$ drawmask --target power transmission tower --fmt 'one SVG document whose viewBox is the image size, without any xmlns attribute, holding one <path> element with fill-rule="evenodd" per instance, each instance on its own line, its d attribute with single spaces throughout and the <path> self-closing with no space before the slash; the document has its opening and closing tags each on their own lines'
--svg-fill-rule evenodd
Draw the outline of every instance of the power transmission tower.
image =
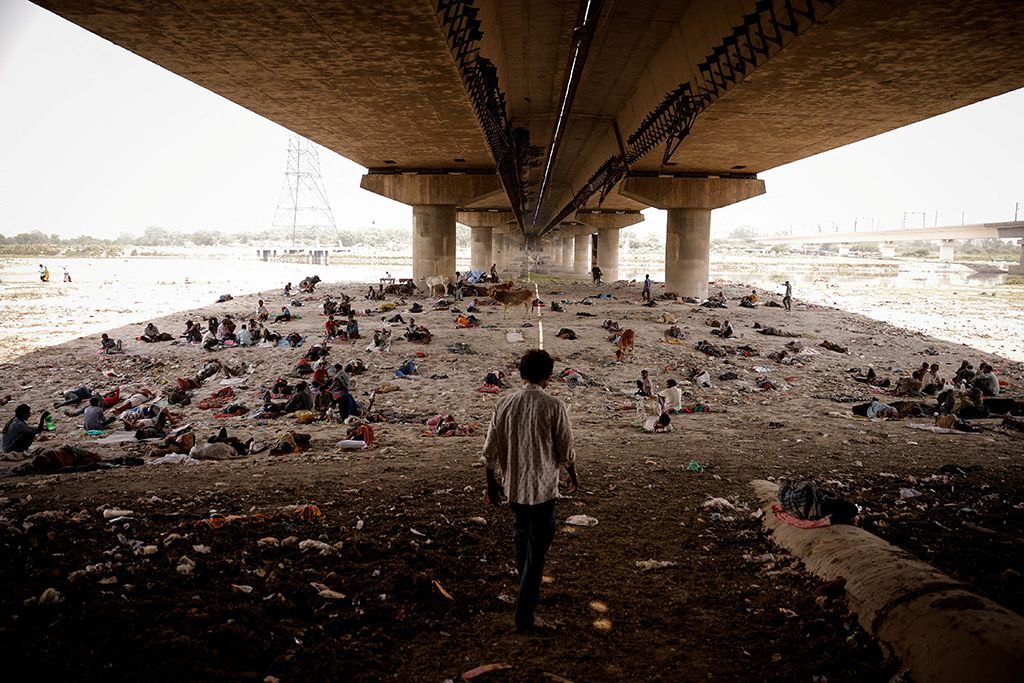
<svg viewBox="0 0 1024 683">
<path fill-rule="evenodd" d="M 326 231 L 340 244 L 335 221 L 326 193 L 320 169 L 318 145 L 298 135 L 292 135 L 289 139 L 284 185 L 272 224 L 273 228 L 290 228 L 292 246 L 296 245 L 297 239 L 307 239 L 312 237 L 316 245 L 320 246 L 321 234 Z"/>
</svg>

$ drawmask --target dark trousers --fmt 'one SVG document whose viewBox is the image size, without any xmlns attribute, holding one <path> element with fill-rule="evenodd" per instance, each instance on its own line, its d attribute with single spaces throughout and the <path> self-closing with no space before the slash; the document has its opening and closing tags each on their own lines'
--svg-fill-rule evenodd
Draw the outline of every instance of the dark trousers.
<svg viewBox="0 0 1024 683">
<path fill-rule="evenodd" d="M 555 499 L 543 503 L 535 505 L 511 503 L 511 507 L 515 514 L 515 541 L 517 566 L 520 582 L 520 586 L 515 615 L 516 629 L 526 629 L 532 627 L 543 574 L 546 554 L 555 533 L 554 516 Z"/>
</svg>

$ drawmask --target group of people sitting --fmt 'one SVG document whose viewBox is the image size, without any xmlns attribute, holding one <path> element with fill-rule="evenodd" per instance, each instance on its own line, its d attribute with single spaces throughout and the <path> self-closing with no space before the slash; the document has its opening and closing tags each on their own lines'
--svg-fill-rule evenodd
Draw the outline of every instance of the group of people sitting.
<svg viewBox="0 0 1024 683">
<path fill-rule="evenodd" d="M 328 318 L 324 325 L 325 337 L 329 339 L 354 340 L 360 338 L 358 323 L 355 319 L 354 314 L 350 311 L 347 316 L 344 326 L 335 319 L 334 314 L 327 314 Z"/>
</svg>

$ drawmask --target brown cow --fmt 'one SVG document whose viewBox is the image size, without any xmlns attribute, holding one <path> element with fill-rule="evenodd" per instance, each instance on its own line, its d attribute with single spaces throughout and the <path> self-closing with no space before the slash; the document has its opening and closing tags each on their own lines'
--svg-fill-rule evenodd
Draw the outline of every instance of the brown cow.
<svg viewBox="0 0 1024 683">
<path fill-rule="evenodd" d="M 623 362 L 627 357 L 632 360 L 633 356 L 635 337 L 635 332 L 631 329 L 626 329 L 621 334 L 615 355 L 618 362 Z"/>
<path fill-rule="evenodd" d="M 525 307 L 526 315 L 529 316 L 535 298 L 535 294 L 532 290 L 526 289 L 512 289 L 506 290 L 495 287 L 490 291 L 493 298 L 503 305 L 504 309 L 504 313 L 503 317 L 507 317 L 507 313 L 510 306 L 522 305 Z"/>
</svg>

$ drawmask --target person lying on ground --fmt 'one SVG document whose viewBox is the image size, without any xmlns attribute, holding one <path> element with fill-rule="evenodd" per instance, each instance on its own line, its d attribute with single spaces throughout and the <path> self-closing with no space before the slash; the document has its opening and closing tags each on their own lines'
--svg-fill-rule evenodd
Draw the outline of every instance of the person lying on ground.
<svg viewBox="0 0 1024 683">
<path fill-rule="evenodd" d="M 937 427 L 970 433 L 979 433 L 983 430 L 979 427 L 975 426 L 958 416 L 953 414 L 936 416 L 935 423 Z"/>
<path fill-rule="evenodd" d="M 676 414 L 682 411 L 682 390 L 678 387 L 676 379 L 670 379 L 666 381 L 667 388 L 657 393 L 659 398 L 662 411 L 666 413 Z"/>
<path fill-rule="evenodd" d="M 647 417 L 643 422 L 642 427 L 643 431 L 652 433 L 655 432 L 669 432 L 674 430 L 671 424 L 671 417 L 663 411 L 660 415 Z"/>
<path fill-rule="evenodd" d="M 90 405 L 84 409 L 83 427 L 84 431 L 101 431 L 117 420 L 117 416 L 106 417 L 104 413 L 103 400 L 98 396 L 93 396 L 90 400 Z"/>
<path fill-rule="evenodd" d="M 264 327 L 262 335 L 262 341 L 268 343 L 275 345 L 282 339 L 281 335 L 275 332 L 273 332 L 268 328 Z"/>
<path fill-rule="evenodd" d="M 103 408 L 108 409 L 117 404 L 120 400 L 120 389 L 116 388 L 100 396 L 97 392 L 93 392 L 92 396 L 99 396 Z M 73 409 L 65 410 L 64 414 L 69 417 L 73 417 L 83 415 L 85 411 L 89 406 L 79 404 L 79 406 Z"/>
<path fill-rule="evenodd" d="M 995 374 L 992 366 L 986 363 L 982 363 L 979 369 L 979 373 L 973 378 L 972 385 L 979 390 L 986 396 L 998 396 L 1000 392 L 999 381 Z"/>
<path fill-rule="evenodd" d="M 93 390 L 83 386 L 75 389 L 64 392 L 62 401 L 54 401 L 54 408 L 60 408 L 69 405 L 77 405 L 83 401 L 88 399 L 95 394 Z"/>
<path fill-rule="evenodd" d="M 898 419 L 900 416 L 898 409 L 890 405 L 884 403 L 873 397 L 869 403 L 857 405 L 851 409 L 854 414 L 865 416 L 869 419 L 882 418 L 889 418 Z"/>
<path fill-rule="evenodd" d="M 797 481 L 781 478 L 779 480 L 778 495 L 781 509 L 786 513 L 798 519 L 813 521 L 828 518 L 831 524 L 846 524 L 855 525 L 858 521 L 859 507 L 855 504 L 841 499 L 811 480 Z"/>
<path fill-rule="evenodd" d="M 281 314 L 277 315 L 274 320 L 275 323 L 286 322 L 292 320 L 292 314 L 287 306 L 281 306 Z"/>
<path fill-rule="evenodd" d="M 73 471 L 90 469 L 102 460 L 101 456 L 72 444 L 64 444 L 40 451 L 32 460 L 22 463 L 11 471 L 15 474 L 46 473 L 54 473 L 69 468 Z"/>
<path fill-rule="evenodd" d="M 310 362 L 314 362 L 326 357 L 330 352 L 326 342 L 314 345 L 304 354 L 304 358 Z"/>
<path fill-rule="evenodd" d="M 303 340 L 302 335 L 297 332 L 293 332 L 286 336 L 285 338 L 291 348 L 296 348 L 300 345 Z"/>
<path fill-rule="evenodd" d="M 45 423 L 50 414 L 46 409 L 40 414 L 38 424 L 34 427 L 27 424 L 31 414 L 31 408 L 26 404 L 20 404 L 15 409 L 14 416 L 7 422 L 2 431 L 2 449 L 4 453 L 14 453 L 27 451 L 37 435 L 45 429 Z"/>
<path fill-rule="evenodd" d="M 123 349 L 121 340 L 112 340 L 105 332 L 101 336 L 101 350 L 106 354 L 116 354 L 121 353 Z"/>
<path fill-rule="evenodd" d="M 124 423 L 124 430 L 133 430 L 151 428 L 162 430 L 168 422 L 170 418 L 170 412 L 165 408 L 159 408 L 154 405 L 141 405 L 123 412 L 119 417 Z"/>
<path fill-rule="evenodd" d="M 119 416 L 124 412 L 128 410 L 142 405 L 150 401 L 155 398 L 155 394 L 147 387 L 142 387 L 136 392 L 132 394 L 122 402 L 111 407 L 111 412 L 115 415 Z"/>
<path fill-rule="evenodd" d="M 413 360 L 408 357 L 395 372 L 395 378 L 401 378 L 412 377 L 418 375 L 418 370 Z"/>
</svg>

